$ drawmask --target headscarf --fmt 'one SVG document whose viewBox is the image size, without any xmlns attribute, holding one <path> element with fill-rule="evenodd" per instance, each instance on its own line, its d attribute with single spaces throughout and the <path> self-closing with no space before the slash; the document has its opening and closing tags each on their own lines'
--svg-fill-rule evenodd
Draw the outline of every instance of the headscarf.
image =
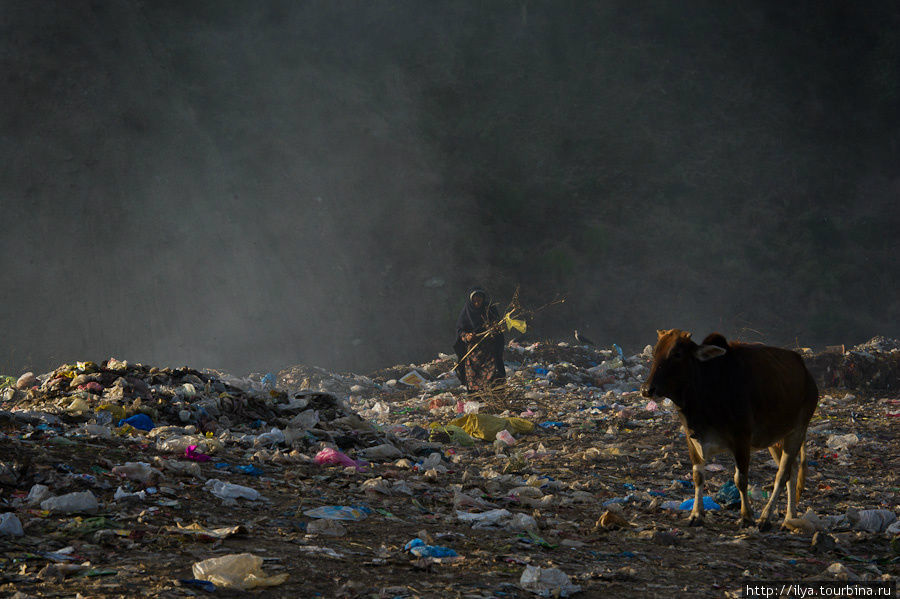
<svg viewBox="0 0 900 599">
<path fill-rule="evenodd" d="M 495 307 L 491 305 L 490 298 L 485 290 L 481 286 L 476 286 L 469 289 L 467 295 L 467 301 L 460 314 L 457 321 L 457 335 L 460 336 L 464 333 L 470 332 L 477 333 L 482 332 L 487 328 L 486 325 L 489 321 L 495 321 L 499 320 L 499 315 Z M 476 308 L 472 300 L 476 294 L 481 294 L 484 298 L 481 308 Z"/>
</svg>

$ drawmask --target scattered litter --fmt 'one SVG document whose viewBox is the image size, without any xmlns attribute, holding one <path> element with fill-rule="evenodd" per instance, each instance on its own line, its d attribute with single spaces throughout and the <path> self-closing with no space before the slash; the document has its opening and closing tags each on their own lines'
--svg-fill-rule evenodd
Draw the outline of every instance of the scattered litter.
<svg viewBox="0 0 900 599">
<path fill-rule="evenodd" d="M 310 581 L 284 579 L 284 593 L 317 592 L 323 596 L 439 594 L 436 565 L 465 559 L 469 567 L 492 573 L 489 589 L 469 576 L 454 577 L 452 593 L 467 597 L 524 595 L 520 588 L 545 596 L 565 596 L 581 586 L 585 596 L 609 594 L 617 582 L 670 595 L 694 583 L 689 574 L 705 567 L 717 573 L 713 595 L 745 578 L 740 572 L 788 571 L 792 579 L 874 577 L 893 571 L 900 533 L 890 473 L 900 466 L 889 446 L 900 405 L 891 372 L 900 372 L 900 345 L 881 343 L 803 358 L 835 367 L 814 372 L 820 381 L 821 400 L 807 438 L 808 474 L 801 504 L 808 512 L 785 523 L 794 533 L 777 557 L 770 553 L 775 532 L 740 531 L 734 518 L 741 500 L 728 472 L 730 458 L 706 464 L 708 526 L 699 532 L 684 525 L 694 490 L 672 401 L 648 401 L 637 392 L 646 375 L 650 356 L 569 344 L 512 342 L 506 356 L 508 396 L 470 398 L 451 371 L 456 359 L 446 355 L 421 365 L 405 364 L 365 376 L 305 366 L 240 378 L 210 370 L 155 368 L 120 360 L 67 364 L 42 375 L 0 377 L 0 508 L 0 539 L 6 539 L 0 573 L 10 587 L 38 580 L 48 593 L 70 594 L 76 577 L 111 577 L 109 585 L 141 585 L 145 594 L 166 593 L 158 584 L 171 584 L 172 547 L 198 561 L 252 545 L 264 568 L 254 576 L 269 580 L 295 567 L 310 573 Z M 179 581 L 181 594 L 213 592 L 225 586 L 197 576 Z M 757 514 L 768 497 L 768 491 L 754 485 L 748 490 Z M 675 560 L 665 578 L 641 566 Z M 400 528 L 418 535 L 407 548 L 393 540 Z M 398 556 L 407 556 L 416 578 L 396 567 Z M 421 377 L 418 386 L 399 381 L 412 371 Z M 772 465 L 761 451 L 753 463 Z M 830 376 L 840 387 L 824 385 Z M 783 514 L 784 494 L 776 512 Z"/>
</svg>

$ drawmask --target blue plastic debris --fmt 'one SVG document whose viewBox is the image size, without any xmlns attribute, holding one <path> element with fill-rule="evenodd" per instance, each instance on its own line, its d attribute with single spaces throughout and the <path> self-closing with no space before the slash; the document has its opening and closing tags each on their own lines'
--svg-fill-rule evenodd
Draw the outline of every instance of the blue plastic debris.
<svg viewBox="0 0 900 599">
<path fill-rule="evenodd" d="M 704 510 L 717 510 L 722 509 L 712 498 L 708 496 L 703 496 L 703 504 Z M 694 505 L 694 499 L 690 499 L 685 501 L 680 504 L 679 509 L 684 510 L 692 510 Z"/>
<path fill-rule="evenodd" d="M 721 505 L 728 508 L 740 505 L 741 501 L 739 491 L 732 481 L 729 481 L 721 487 L 715 496 L 715 500 Z"/>
<path fill-rule="evenodd" d="M 261 476 L 264 472 L 263 470 L 251 464 L 236 466 L 230 470 L 253 476 Z"/>
<path fill-rule="evenodd" d="M 330 505 L 316 508 L 304 511 L 304 515 L 315 518 L 334 520 L 338 520 L 359 521 L 364 519 L 373 511 L 366 506 L 360 505 L 351 506 Z"/>
<path fill-rule="evenodd" d="M 128 418 L 119 420 L 118 425 L 120 427 L 126 424 L 131 426 L 136 429 L 146 431 L 152 430 L 155 426 L 151 418 L 145 414 L 136 414 Z"/>
<path fill-rule="evenodd" d="M 632 483 L 624 483 L 623 486 L 625 489 L 632 490 L 636 490 L 636 486 Z"/>
<path fill-rule="evenodd" d="M 548 374 L 548 370 L 547 368 L 539 367 L 535 367 L 534 370 L 535 374 L 543 376 Z"/>
<path fill-rule="evenodd" d="M 264 389 L 268 390 L 275 389 L 277 383 L 277 379 L 273 373 L 267 373 L 261 380 Z"/>
<path fill-rule="evenodd" d="M 404 550 L 409 552 L 418 557 L 433 557 L 437 558 L 448 557 L 457 557 L 458 553 L 454 550 L 450 548 L 441 546 L 427 545 L 422 539 L 416 538 L 409 542 L 404 546 Z"/>
<path fill-rule="evenodd" d="M 548 428 L 560 427 L 564 427 L 568 425 L 564 422 L 558 421 L 546 421 L 538 424 L 540 427 L 550 429 Z"/>
</svg>

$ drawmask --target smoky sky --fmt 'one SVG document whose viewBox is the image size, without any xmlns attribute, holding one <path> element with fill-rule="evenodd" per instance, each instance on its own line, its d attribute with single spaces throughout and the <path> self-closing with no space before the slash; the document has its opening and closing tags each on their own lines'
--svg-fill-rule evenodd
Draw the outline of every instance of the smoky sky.
<svg viewBox="0 0 900 599">
<path fill-rule="evenodd" d="M 518 2 L 473 3 L 367 2 L 4 2 L 0 3 L 0 74 L 3 79 L 0 139 L 2 374 L 46 370 L 67 361 L 116 357 L 155 365 L 221 368 L 233 372 L 268 371 L 299 363 L 358 370 L 427 360 L 452 346 L 455 319 L 470 284 L 486 285 L 503 308 L 517 286 L 523 305 L 534 308 L 562 296 L 567 301 L 533 315 L 533 336 L 565 338 L 577 327 L 602 344 L 641 349 L 658 328 L 677 327 L 785 344 L 855 343 L 877 334 L 900 336 L 897 253 L 900 123 L 900 9 L 864 3 L 757 3 L 729 9 L 716 3 Z"/>
</svg>

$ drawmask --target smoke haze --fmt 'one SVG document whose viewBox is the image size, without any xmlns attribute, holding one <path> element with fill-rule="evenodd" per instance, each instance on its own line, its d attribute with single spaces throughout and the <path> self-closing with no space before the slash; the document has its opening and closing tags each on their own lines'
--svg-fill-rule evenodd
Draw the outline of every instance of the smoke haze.
<svg viewBox="0 0 900 599">
<path fill-rule="evenodd" d="M 219 368 L 237 373 L 274 370 L 299 362 L 356 371 L 423 359 L 450 348 L 466 286 L 483 283 L 504 306 L 518 284 L 523 304 L 534 307 L 562 295 L 567 303 L 540 313 L 532 325 L 537 336 L 567 336 L 577 327 L 599 343 L 639 348 L 655 340 L 655 329 L 677 327 L 781 344 L 855 343 L 877 334 L 900 336 L 898 245 L 900 165 L 900 9 L 891 4 L 761 3 L 739 11 L 711 3 L 687 8 L 669 3 L 587 2 L 565 7 L 550 2 L 443 3 L 397 2 L 132 2 L 0 2 L 0 66 L 3 81 L 0 144 L 2 346 L 0 372 L 44 371 L 66 361 L 115 357 L 151 364 Z"/>
</svg>

